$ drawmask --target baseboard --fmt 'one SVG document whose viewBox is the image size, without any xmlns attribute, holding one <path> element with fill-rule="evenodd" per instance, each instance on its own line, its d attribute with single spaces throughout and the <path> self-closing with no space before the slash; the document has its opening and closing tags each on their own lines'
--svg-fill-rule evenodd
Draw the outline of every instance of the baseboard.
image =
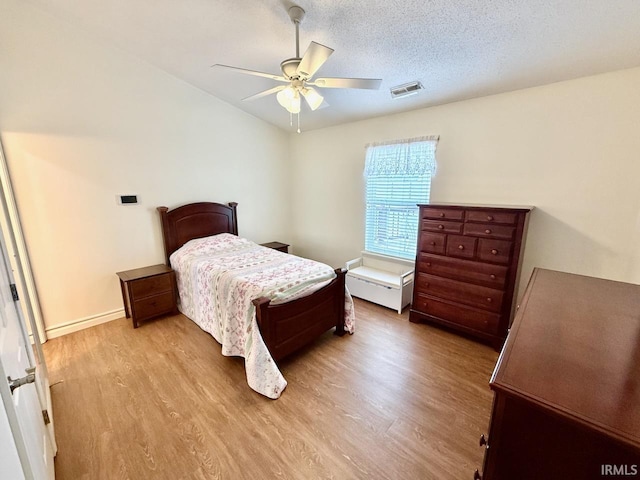
<svg viewBox="0 0 640 480">
<path fill-rule="evenodd" d="M 123 308 L 84 318 L 58 325 L 46 328 L 47 338 L 50 339 L 65 335 L 101 324 L 124 317 L 126 315 Z"/>
</svg>

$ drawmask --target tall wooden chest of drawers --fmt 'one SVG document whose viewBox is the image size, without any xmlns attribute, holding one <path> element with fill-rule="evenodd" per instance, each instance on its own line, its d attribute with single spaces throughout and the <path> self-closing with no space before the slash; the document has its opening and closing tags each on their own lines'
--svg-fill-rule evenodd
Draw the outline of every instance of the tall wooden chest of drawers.
<svg viewBox="0 0 640 480">
<path fill-rule="evenodd" d="M 512 302 L 525 238 L 530 207 L 506 207 L 471 205 L 430 204 L 420 206 L 420 219 L 413 300 L 410 316 L 412 322 L 431 321 L 461 331 L 493 344 L 496 348 L 500 348 L 506 336 L 512 312 Z"/>
</svg>

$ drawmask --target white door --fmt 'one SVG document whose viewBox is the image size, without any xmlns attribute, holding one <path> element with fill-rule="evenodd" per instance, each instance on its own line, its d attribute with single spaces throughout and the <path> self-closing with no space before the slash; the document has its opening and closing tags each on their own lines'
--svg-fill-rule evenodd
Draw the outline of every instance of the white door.
<svg viewBox="0 0 640 480">
<path fill-rule="evenodd" d="M 23 236 L 8 169 L 0 141 L 0 197 L 0 233 L 3 237 L 5 250 L 5 256 L 9 261 L 13 275 L 10 274 L 10 282 L 16 284 L 20 299 L 18 307 L 20 318 L 26 326 L 31 342 L 33 349 L 27 349 L 32 365 L 36 366 L 36 385 L 42 409 L 48 412 L 50 420 L 47 426 L 54 454 L 57 450 L 55 439 L 51 397 L 47 370 L 42 347 L 45 332 L 36 291 L 25 242 Z"/>
<path fill-rule="evenodd" d="M 6 466 L 0 466 L 0 478 L 5 479 L 22 478 L 38 480 L 54 479 L 54 459 L 55 447 L 51 440 L 45 421 L 44 409 L 41 403 L 45 396 L 36 387 L 35 377 L 41 380 L 40 372 L 33 370 L 33 380 L 29 379 L 28 370 L 38 369 L 37 361 L 31 347 L 17 303 L 13 298 L 12 288 L 13 278 L 7 258 L 3 235 L 0 235 L 0 393 L 23 471 L 3 471 Z M 11 391 L 8 376 L 12 379 L 26 378 L 32 381 Z"/>
</svg>

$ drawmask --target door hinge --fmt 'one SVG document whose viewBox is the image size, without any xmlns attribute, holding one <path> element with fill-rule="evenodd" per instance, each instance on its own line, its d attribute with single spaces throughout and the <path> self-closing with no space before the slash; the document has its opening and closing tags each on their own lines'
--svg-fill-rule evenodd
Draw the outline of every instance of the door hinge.
<svg viewBox="0 0 640 480">
<path fill-rule="evenodd" d="M 15 284 L 10 284 L 10 288 L 12 295 L 14 303 L 15 302 L 19 300 L 19 297 L 17 289 Z"/>
<path fill-rule="evenodd" d="M 46 410 L 42 410 L 43 420 L 44 420 L 44 424 L 47 425 L 50 423 L 51 423 L 49 415 L 47 410 L 45 409 Z"/>
</svg>

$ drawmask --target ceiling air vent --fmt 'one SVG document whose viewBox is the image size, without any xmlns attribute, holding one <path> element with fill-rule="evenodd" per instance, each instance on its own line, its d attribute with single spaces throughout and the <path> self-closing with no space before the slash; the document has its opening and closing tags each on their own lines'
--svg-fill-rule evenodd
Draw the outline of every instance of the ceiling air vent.
<svg viewBox="0 0 640 480">
<path fill-rule="evenodd" d="M 419 81 L 417 81 L 393 87 L 389 90 L 393 99 L 405 97 L 417 94 L 419 90 L 424 88 Z"/>
</svg>

